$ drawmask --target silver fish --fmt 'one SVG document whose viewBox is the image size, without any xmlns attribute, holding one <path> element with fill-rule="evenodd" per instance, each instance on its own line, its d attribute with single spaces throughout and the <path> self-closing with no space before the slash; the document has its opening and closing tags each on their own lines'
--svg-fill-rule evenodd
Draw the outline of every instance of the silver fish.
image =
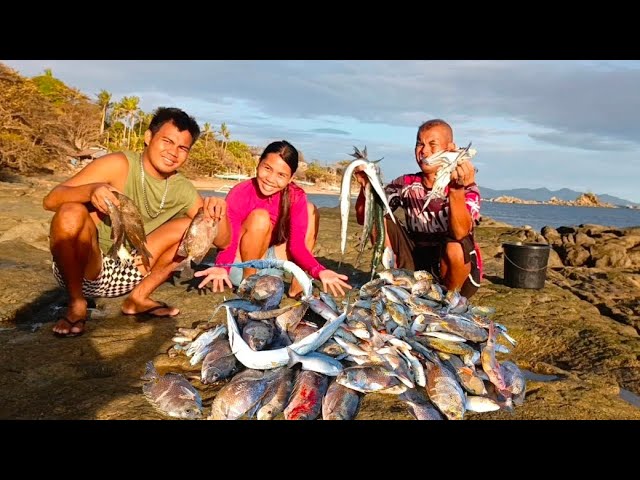
<svg viewBox="0 0 640 480">
<path fill-rule="evenodd" d="M 224 379 L 228 378 L 238 370 L 238 364 L 237 360 L 231 351 L 228 340 L 226 336 L 215 339 L 203 361 L 201 371 L 201 382 L 204 384 L 211 384 Z"/>
<path fill-rule="evenodd" d="M 262 306 L 262 310 L 270 310 L 278 306 L 282 299 L 284 292 L 284 282 L 279 276 L 273 275 L 263 275 L 256 282 L 251 293 L 252 300 Z"/>
<path fill-rule="evenodd" d="M 400 393 L 407 389 L 407 385 L 403 384 L 396 373 L 381 365 L 363 365 L 345 368 L 336 378 L 336 382 L 348 388 L 364 393 L 376 392 L 379 393 Z M 398 390 L 397 392 L 393 391 L 395 386 Z"/>
<path fill-rule="evenodd" d="M 495 411 L 500 409 L 500 405 L 494 400 L 490 398 L 481 396 L 467 395 L 465 405 L 466 411 L 482 413 L 491 411 Z"/>
<path fill-rule="evenodd" d="M 260 400 L 263 396 L 269 385 L 269 381 L 273 376 L 272 371 L 265 372 L 257 370 L 248 369 L 243 371 L 237 375 L 219 391 L 211 405 L 211 412 L 208 419 L 213 420 L 235 420 L 241 418 L 245 415 L 250 418 L 255 414 Z"/>
<path fill-rule="evenodd" d="M 444 420 L 443 416 L 429 400 L 424 389 L 420 388 L 408 389 L 397 397 L 406 404 L 409 412 L 416 420 Z"/>
<path fill-rule="evenodd" d="M 269 384 L 261 400 L 256 414 L 257 420 L 271 420 L 284 411 L 292 391 L 297 371 L 286 367 L 280 367 L 274 371 L 274 376 L 269 382 Z"/>
<path fill-rule="evenodd" d="M 193 270 L 191 267 L 192 260 L 195 264 L 199 264 L 207 253 L 211 248 L 218 231 L 218 223 L 209 217 L 205 217 L 203 208 L 201 207 L 193 218 L 182 239 L 178 247 L 177 255 L 185 258 L 174 270 L 182 272 L 186 272 L 187 276 L 193 276 Z"/>
<path fill-rule="evenodd" d="M 286 365 L 290 368 L 300 362 L 302 366 L 302 370 L 309 370 L 329 376 L 337 376 L 343 369 L 341 362 L 327 355 L 316 352 L 310 352 L 305 355 L 299 355 L 289 347 L 287 349 L 290 359 L 289 363 Z"/>
<path fill-rule="evenodd" d="M 157 411 L 175 418 L 188 419 L 196 419 L 202 417 L 202 401 L 199 393 L 183 375 L 170 373 L 165 375 L 159 375 L 152 361 L 146 363 L 146 370 L 142 379 L 147 381 L 142 388 L 144 395 Z"/>
<path fill-rule="evenodd" d="M 351 420 L 356 417 L 360 406 L 361 394 L 356 391 L 346 387 L 333 380 L 329 386 L 326 393 L 323 398 L 322 403 L 322 420 Z"/>
<path fill-rule="evenodd" d="M 322 406 L 322 400 L 327 390 L 329 383 L 329 377 L 312 371 L 303 370 L 297 376 L 292 393 L 287 406 L 284 411 L 284 416 L 286 420 L 314 420 L 319 416 Z"/>
<path fill-rule="evenodd" d="M 274 328 L 270 323 L 257 320 L 250 320 L 244 327 L 242 331 L 242 337 L 253 350 L 258 351 L 262 350 L 270 343 L 273 338 L 274 332 Z"/>
</svg>

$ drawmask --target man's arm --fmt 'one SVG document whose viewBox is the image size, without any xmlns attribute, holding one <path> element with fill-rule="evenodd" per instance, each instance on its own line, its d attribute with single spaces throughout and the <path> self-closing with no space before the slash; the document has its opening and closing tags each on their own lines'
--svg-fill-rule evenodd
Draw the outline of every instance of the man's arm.
<svg viewBox="0 0 640 480">
<path fill-rule="evenodd" d="M 470 161 L 466 161 L 458 165 L 451 176 L 451 181 L 449 185 L 449 205 L 450 209 L 449 228 L 450 235 L 456 240 L 460 240 L 467 236 L 473 230 L 473 221 L 471 213 L 467 207 L 466 202 L 466 190 L 465 188 L 475 183 L 475 168 Z"/>
<path fill-rule="evenodd" d="M 465 191 L 462 187 L 461 189 L 451 189 L 449 193 L 449 205 L 450 209 L 449 228 L 450 235 L 456 240 L 461 240 L 471 232 L 473 224 L 470 212 L 467 208 L 466 203 Z"/>
<path fill-rule="evenodd" d="M 43 198 L 43 208 L 52 211 L 57 211 L 63 203 L 71 202 L 84 203 L 92 203 L 96 208 L 104 213 L 108 212 L 107 206 L 104 202 L 104 197 L 108 198 L 117 205 L 119 201 L 109 192 L 113 189 L 120 191 L 124 190 L 129 167 L 127 157 L 123 154 L 119 152 L 105 155 L 91 162 L 74 176 L 55 187 Z"/>
</svg>

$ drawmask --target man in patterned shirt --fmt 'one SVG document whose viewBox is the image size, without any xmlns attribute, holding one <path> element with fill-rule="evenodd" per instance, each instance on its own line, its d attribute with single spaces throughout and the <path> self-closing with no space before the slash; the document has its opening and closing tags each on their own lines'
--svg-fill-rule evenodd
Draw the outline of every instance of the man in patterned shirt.
<svg viewBox="0 0 640 480">
<path fill-rule="evenodd" d="M 415 150 L 415 156 L 420 172 L 403 175 L 390 182 L 384 189 L 392 210 L 402 207 L 404 211 L 406 226 L 394 222 L 385 217 L 385 245 L 393 250 L 396 258 L 396 267 L 412 270 L 428 270 L 449 290 L 455 289 L 468 299 L 478 290 L 482 276 L 482 262 L 479 248 L 473 237 L 473 228 L 480 214 L 480 193 L 475 181 L 475 168 L 469 160 L 463 162 L 451 173 L 451 180 L 445 191 L 446 199 L 432 199 L 426 209 L 422 211 L 428 193 L 432 190 L 439 166 L 427 164 L 423 160 L 440 151 L 456 151 L 451 125 L 440 119 L 433 119 L 423 123 L 418 129 Z M 356 203 L 357 223 L 364 224 L 364 187 L 368 179 L 363 173 L 356 173 L 361 189 Z"/>
</svg>

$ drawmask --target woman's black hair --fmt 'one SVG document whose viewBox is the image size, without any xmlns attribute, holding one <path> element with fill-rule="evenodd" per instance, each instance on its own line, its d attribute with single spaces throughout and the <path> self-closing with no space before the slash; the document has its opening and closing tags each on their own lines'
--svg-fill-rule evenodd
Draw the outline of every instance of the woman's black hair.
<svg viewBox="0 0 640 480">
<path fill-rule="evenodd" d="M 264 160 L 268 154 L 274 153 L 279 155 L 286 164 L 290 167 L 292 177 L 298 168 L 298 159 L 299 157 L 297 149 L 291 144 L 284 140 L 272 142 L 265 148 L 260 157 L 260 161 Z M 282 190 L 281 196 L 280 209 L 277 223 L 274 228 L 275 234 L 275 244 L 278 245 L 286 242 L 289 238 L 290 210 L 289 185 Z"/>
</svg>

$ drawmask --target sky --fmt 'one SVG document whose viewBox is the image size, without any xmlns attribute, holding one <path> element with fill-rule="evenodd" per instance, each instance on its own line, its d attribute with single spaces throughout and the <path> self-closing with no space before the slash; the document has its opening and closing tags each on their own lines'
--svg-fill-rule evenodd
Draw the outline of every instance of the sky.
<svg viewBox="0 0 640 480">
<path fill-rule="evenodd" d="M 413 156 L 417 127 L 430 118 L 443 118 L 453 127 L 455 144 L 465 147 L 470 141 L 477 152 L 473 162 L 478 169 L 477 184 L 495 189 L 529 188 L 570 189 L 582 192 L 604 193 L 640 203 L 640 61 L 530 60 L 365 60 L 189 60 L 0 60 L 26 77 L 36 76 L 49 67 L 57 78 L 95 99 L 98 92 L 106 89 L 117 102 L 124 96 L 138 96 L 142 110 L 149 112 L 160 106 L 178 107 L 195 117 L 201 127 L 208 121 L 215 129 L 225 122 L 233 139 L 261 148 L 275 140 L 286 139 L 302 152 L 306 161 L 329 165 L 352 158 L 353 147 L 367 148 L 369 159 L 384 158 L 379 162 L 384 182 L 418 169 Z"/>
</svg>

